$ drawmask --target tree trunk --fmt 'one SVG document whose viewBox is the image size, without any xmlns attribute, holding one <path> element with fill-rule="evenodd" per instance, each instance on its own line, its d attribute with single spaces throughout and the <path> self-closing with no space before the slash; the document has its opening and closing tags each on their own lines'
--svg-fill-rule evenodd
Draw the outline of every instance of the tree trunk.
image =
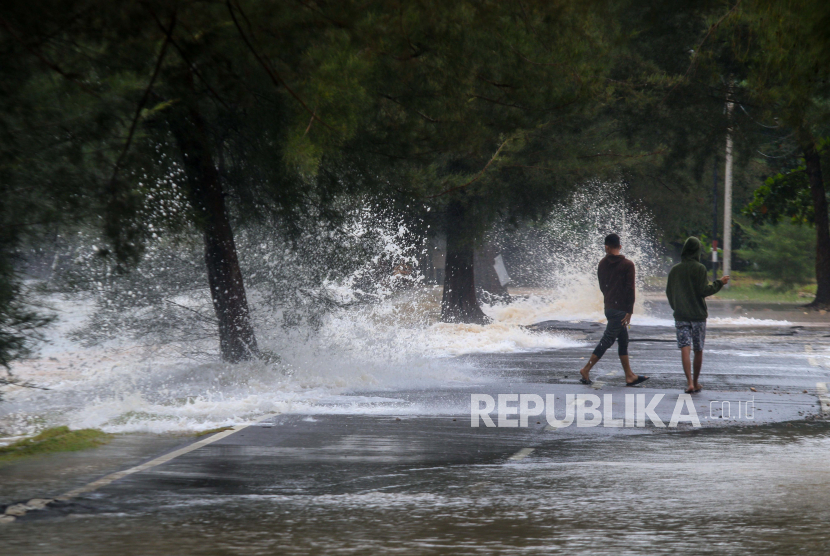
<svg viewBox="0 0 830 556">
<path fill-rule="evenodd" d="M 446 258 L 442 304 L 442 322 L 487 324 L 491 321 L 483 312 L 478 303 L 475 287 L 474 260 L 474 244 L 472 239 L 468 237 L 465 222 L 465 210 L 460 202 L 455 201 L 451 203 L 448 209 Z"/>
<path fill-rule="evenodd" d="M 203 231 L 205 250 L 205 260 L 211 296 L 218 323 L 221 354 L 224 361 L 234 363 L 251 359 L 258 355 L 258 347 L 250 318 L 244 285 L 219 174 L 212 157 L 204 121 L 200 113 L 192 107 L 188 112 L 189 117 L 179 122 L 172 130 L 181 151 L 190 191 L 189 199 L 195 210 Z"/>
<path fill-rule="evenodd" d="M 810 185 L 814 208 L 817 239 L 816 246 L 816 272 L 817 290 L 815 299 L 809 306 L 822 308 L 830 306 L 830 225 L 828 221 L 828 207 L 821 169 L 821 162 L 820 155 L 812 142 L 804 151 L 806 166 L 806 171 Z"/>
</svg>

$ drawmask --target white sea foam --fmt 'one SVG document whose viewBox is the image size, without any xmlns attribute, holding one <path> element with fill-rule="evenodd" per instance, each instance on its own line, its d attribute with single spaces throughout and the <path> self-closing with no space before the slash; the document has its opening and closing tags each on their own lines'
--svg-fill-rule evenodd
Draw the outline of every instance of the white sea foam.
<svg viewBox="0 0 830 556">
<path fill-rule="evenodd" d="M 62 316 L 52 331 L 56 341 L 48 345 L 42 357 L 15 364 L 15 375 L 49 390 L 11 388 L 0 408 L 0 431 L 6 435 L 25 434 L 45 425 L 66 424 L 74 428 L 100 428 L 111 433 L 197 431 L 247 422 L 265 413 L 328 414 L 409 414 L 438 411 L 434 408 L 424 408 L 393 395 L 397 391 L 468 385 L 486 380 L 471 362 L 454 356 L 479 353 L 504 353 L 567 348 L 582 344 L 566 335 L 533 332 L 518 324 L 496 322 L 489 326 L 437 323 L 414 313 L 414 308 L 430 313 L 422 304 L 437 293 L 430 289 L 408 293 L 381 305 L 336 312 L 325 318 L 320 330 L 258 330 L 261 348 L 280 355 L 279 362 L 253 362 L 230 366 L 217 362 L 202 362 L 179 358 L 171 348 L 139 346 L 125 343 L 86 348 L 65 338 L 70 323 L 76 326 L 86 302 L 52 300 Z M 354 395 L 362 391 L 389 392 L 376 396 Z"/>
<path fill-rule="evenodd" d="M 485 313 L 499 323 L 506 324 L 528 325 L 551 320 L 571 322 L 584 321 L 595 322 L 604 324 L 607 320 L 604 315 L 602 294 L 596 285 L 572 291 L 570 296 L 562 296 L 555 290 L 540 290 L 535 293 L 508 303 L 502 303 L 484 307 Z M 771 327 L 792 326 L 792 322 L 783 320 L 742 317 L 711 317 L 706 321 L 709 327 Z M 650 314 L 642 301 L 637 301 L 631 322 L 633 326 L 674 327 L 674 319 Z"/>
<path fill-rule="evenodd" d="M 585 345 L 585 343 L 560 334 L 556 334 L 533 332 L 514 324 L 497 321 L 487 326 L 476 325 L 436 324 L 428 329 L 424 339 L 426 349 L 437 355 L 449 356 L 476 353 L 511 353 L 576 347 Z"/>
<path fill-rule="evenodd" d="M 401 391 L 468 385 L 489 380 L 466 355 L 567 349 L 586 345 L 580 338 L 561 333 L 535 332 L 526 326 L 547 320 L 604 322 L 602 297 L 596 284 L 595 267 L 602 254 L 601 236 L 608 230 L 619 230 L 626 254 L 636 262 L 639 270 L 654 268 L 647 216 L 627 213 L 624 207 L 603 205 L 598 199 L 620 199 L 624 195 L 592 195 L 581 192 L 561 214 L 537 230 L 548 241 L 529 258 L 538 262 L 542 287 L 512 303 L 483 307 L 494 322 L 488 326 L 438 323 L 440 290 L 409 279 L 410 289 L 401 289 L 378 264 L 379 258 L 356 268 L 351 275 L 324 282 L 322 292 L 311 292 L 338 305 L 373 299 L 374 303 L 334 310 L 313 324 L 311 318 L 293 327 L 283 328 L 273 306 L 258 301 L 267 297 L 268 280 L 249 290 L 260 348 L 279 357 L 279 361 L 260 361 L 228 366 L 216 361 L 216 339 L 189 342 L 186 350 L 177 350 L 176 343 L 143 345 L 122 336 L 96 347 L 85 347 L 71 340 L 67 333 L 87 320 L 94 303 L 81 294 L 70 299 L 50 299 L 60 317 L 39 357 L 13 365 L 17 377 L 47 389 L 10 388 L 0 408 L 0 437 L 28 434 L 46 425 L 67 424 L 75 428 L 94 427 L 111 432 L 152 432 L 195 431 L 248 422 L 264 413 L 335 414 L 408 414 L 442 411 L 435 407 L 425 408 L 398 395 Z M 410 241 L 408 230 L 388 224 L 374 236 L 390 271 L 399 260 L 409 261 L 414 269 L 417 248 L 394 243 Z M 783 326 L 789 322 L 739 318 L 709 320 L 715 326 Z M 632 324 L 650 326 L 673 326 L 673 320 L 648 315 L 639 300 Z M 294 259 L 281 253 L 274 265 L 281 273 L 270 278 L 290 287 Z M 364 237 L 363 225 L 379 225 L 365 213 L 350 235 Z M 319 256 L 311 252 L 300 257 L 303 265 L 313 266 Z M 190 307 L 187 295 L 174 299 L 180 305 Z M 197 304 L 208 298 L 202 291 Z"/>
<path fill-rule="evenodd" d="M 760 327 L 792 326 L 792 322 L 786 320 L 760 319 L 748 317 L 715 317 L 707 319 L 707 326 L 725 326 Z"/>
</svg>

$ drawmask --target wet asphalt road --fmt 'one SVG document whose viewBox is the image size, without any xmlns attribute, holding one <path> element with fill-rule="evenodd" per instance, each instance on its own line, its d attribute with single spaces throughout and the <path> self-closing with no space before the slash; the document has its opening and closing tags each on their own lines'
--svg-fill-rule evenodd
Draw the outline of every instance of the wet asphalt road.
<svg viewBox="0 0 830 556">
<path fill-rule="evenodd" d="M 614 347 L 593 371 L 594 388 L 577 384 L 578 371 L 592 347 L 532 353 L 470 356 L 483 371 L 481 383 L 441 390 L 370 393 L 419 410 L 393 415 L 283 415 L 270 418 L 167 461 L 68 500 L 54 502 L 0 527 L 2 554 L 360 554 L 367 553 L 459 554 L 548 553 L 579 554 L 828 554 L 830 544 L 830 426 L 821 416 L 822 384 L 830 382 L 828 328 L 815 327 L 709 328 L 702 380 L 704 391 L 692 397 L 703 427 L 659 428 L 650 423 L 643 427 L 548 427 L 543 414 L 524 428 L 470 427 L 470 394 L 552 394 L 560 408 L 555 415 L 562 419 L 568 394 L 612 395 L 612 417 L 624 417 L 625 394 L 665 395 L 656 412 L 667 423 L 684 383 L 671 328 L 632 328 L 631 359 L 635 372 L 652 377 L 642 388 L 626 388 Z M 593 344 L 602 328 L 550 322 L 539 328 L 577 328 L 568 332 Z M 56 496 L 58 485 L 50 484 L 39 493 L 32 488 L 24 499 Z M 735 416 L 736 404 L 754 400 L 753 418 Z M 724 400 L 730 401 L 728 418 L 724 419 Z"/>
</svg>

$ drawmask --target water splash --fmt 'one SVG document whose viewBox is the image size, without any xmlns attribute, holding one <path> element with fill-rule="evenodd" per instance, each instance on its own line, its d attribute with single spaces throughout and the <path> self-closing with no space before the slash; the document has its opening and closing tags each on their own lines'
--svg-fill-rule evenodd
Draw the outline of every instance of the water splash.
<svg viewBox="0 0 830 556">
<path fill-rule="evenodd" d="M 245 230 L 238 237 L 260 348 L 279 357 L 232 366 L 217 362 L 215 332 L 197 316 L 210 316 L 209 298 L 198 266 L 201 255 L 197 244 L 151 245 L 146 266 L 125 283 L 102 267 L 90 287 L 48 300 L 62 316 L 40 358 L 16 364 L 16 375 L 49 388 L 45 391 L 14 389 L 0 407 L 0 435 L 22 435 L 52 424 L 100 428 L 112 432 L 154 432 L 197 431 L 249 421 L 265 413 L 359 413 L 412 414 L 441 411 L 399 399 L 397 392 L 485 382 L 489 376 L 463 355 L 565 349 L 584 345 L 569 335 L 531 332 L 524 325 L 546 320 L 602 320 L 602 299 L 594 277 L 604 235 L 612 230 L 622 236 L 623 251 L 638 267 L 638 295 L 645 287 L 645 277 L 658 271 L 663 263 L 654 246 L 651 218 L 627 204 L 622 185 L 588 184 L 542 224 L 510 233 L 500 232 L 495 239 L 502 244 L 510 273 L 523 287 L 513 287 L 515 302 L 484 307 L 495 322 L 488 326 L 439 323 L 441 290 L 422 283 L 418 268 L 424 240 L 392 212 L 369 206 L 355 207 L 351 218 L 335 229 L 309 223 L 299 241 L 288 241 L 279 229 Z M 88 344 L 82 334 L 71 339 L 69 329 L 107 324 L 97 344 Z M 73 251 L 82 264 L 101 264 L 91 246 Z M 645 314 L 639 300 L 634 319 L 659 320 Z M 136 334 L 128 334 L 122 325 L 133 326 Z"/>
<path fill-rule="evenodd" d="M 655 275 L 666 266 L 666 260 L 661 254 L 655 241 L 656 233 L 651 215 L 647 211 L 634 207 L 628 199 L 625 185 L 618 183 L 590 182 L 579 189 L 557 210 L 541 223 L 524 227 L 514 232 L 503 230 L 495 235 L 494 241 L 501 245 L 511 273 L 519 287 L 512 289 L 522 297 L 509 305 L 495 305 L 486 310 L 488 315 L 500 322 L 528 325 L 545 320 L 585 320 L 604 321 L 603 299 L 597 283 L 596 268 L 604 253 L 604 237 L 610 233 L 617 233 L 621 239 L 623 255 L 634 262 L 636 269 L 636 290 L 635 319 L 647 314 L 643 301 L 647 278 Z"/>
</svg>

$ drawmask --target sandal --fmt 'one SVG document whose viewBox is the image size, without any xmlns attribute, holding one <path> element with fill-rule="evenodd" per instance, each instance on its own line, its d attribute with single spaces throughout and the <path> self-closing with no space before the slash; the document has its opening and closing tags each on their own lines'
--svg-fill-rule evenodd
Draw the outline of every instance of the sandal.
<svg viewBox="0 0 830 556">
<path fill-rule="evenodd" d="M 629 387 L 637 385 L 649 379 L 649 377 L 641 376 L 643 375 L 638 375 L 636 380 L 630 383 L 626 381 L 626 386 Z"/>
</svg>

